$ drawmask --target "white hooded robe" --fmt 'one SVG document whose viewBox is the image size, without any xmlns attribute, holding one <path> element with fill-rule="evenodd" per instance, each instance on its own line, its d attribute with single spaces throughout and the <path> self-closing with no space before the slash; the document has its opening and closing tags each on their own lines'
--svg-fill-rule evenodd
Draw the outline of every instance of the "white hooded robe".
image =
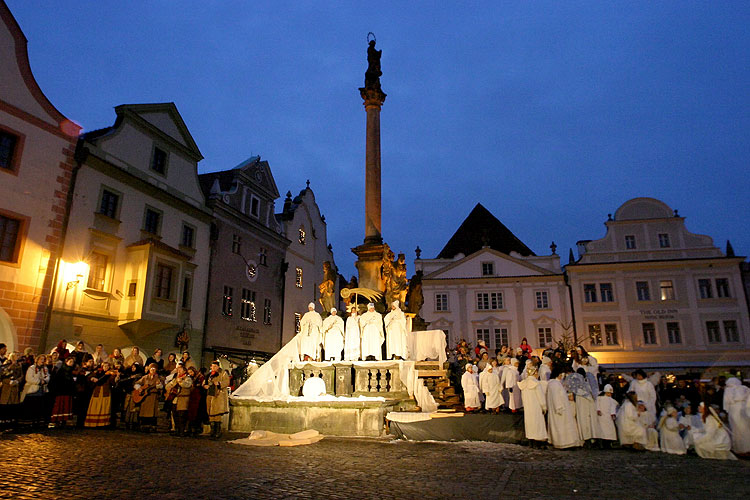
<svg viewBox="0 0 750 500">
<path fill-rule="evenodd" d="M 546 397 L 544 387 L 548 383 L 543 381 L 539 381 L 536 376 L 530 375 L 516 385 L 521 390 L 524 412 L 524 421 L 526 438 L 530 440 L 543 441 L 548 441 L 548 434 L 545 422 L 544 413 L 547 409 Z"/>
<path fill-rule="evenodd" d="M 511 410 L 516 410 L 523 407 L 523 404 L 520 390 L 518 386 L 519 373 L 517 364 L 512 364 L 503 370 L 501 382 L 502 388 L 508 390 L 508 405 Z"/>
<path fill-rule="evenodd" d="M 323 322 L 322 326 L 323 338 L 323 342 L 326 358 L 338 361 L 341 359 L 342 352 L 344 348 L 344 332 L 345 326 L 342 318 L 337 315 L 330 314 Z"/>
<path fill-rule="evenodd" d="M 475 375 L 466 370 L 462 377 L 461 382 L 464 394 L 464 408 L 479 408 L 481 405 L 479 397 L 479 389 Z"/>
<path fill-rule="evenodd" d="M 351 316 L 346 319 L 345 336 L 344 359 L 348 361 L 356 361 L 360 359 L 360 349 L 361 339 L 359 323 L 359 316 Z"/>
<path fill-rule="evenodd" d="M 546 399 L 548 412 L 548 421 L 549 439 L 553 446 L 557 448 L 564 448 L 577 447 L 582 445 L 577 428 L 575 419 L 572 413 L 571 407 L 567 392 L 559 379 L 552 379 L 548 382 Z"/>
<path fill-rule="evenodd" d="M 362 358 L 363 360 L 372 355 L 377 360 L 382 360 L 382 345 L 384 341 L 383 320 L 381 314 L 376 311 L 368 311 L 360 317 L 359 322 L 362 335 Z"/>
<path fill-rule="evenodd" d="M 683 440 L 680 436 L 679 429 L 679 423 L 675 417 L 666 415 L 660 420 L 659 429 L 659 442 L 660 450 L 666 453 L 682 455 L 686 454 L 686 448 Z"/>
<path fill-rule="evenodd" d="M 397 308 L 387 313 L 384 319 L 386 334 L 386 348 L 387 358 L 390 359 L 394 356 L 400 357 L 403 359 L 408 359 L 408 353 L 407 324 L 406 318 L 402 310 Z"/>
<path fill-rule="evenodd" d="M 497 408 L 503 404 L 504 402 L 501 391 L 500 380 L 495 372 L 498 368 L 488 364 L 484 371 L 480 375 L 479 381 L 480 389 L 485 395 L 485 408 L 489 410 Z"/>
<path fill-rule="evenodd" d="M 723 406 L 728 415 L 731 431 L 732 449 L 735 453 L 742 454 L 750 453 L 750 414 L 747 413 L 746 406 L 750 397 L 750 388 L 743 386 L 740 380 L 735 377 L 727 378 L 723 399 Z"/>
<path fill-rule="evenodd" d="M 302 356 L 307 355 L 314 359 L 318 359 L 319 350 L 319 346 L 321 342 L 321 335 L 322 319 L 320 314 L 313 310 L 306 313 L 302 316 L 300 323 L 300 331 L 298 340 L 299 344 L 299 351 Z"/>
<path fill-rule="evenodd" d="M 610 440 L 612 441 L 617 440 L 617 433 L 614 418 L 617 414 L 618 403 L 611 397 L 605 394 L 598 397 L 596 401 L 597 419 L 595 428 L 596 430 L 595 437 L 599 439 Z"/>
</svg>

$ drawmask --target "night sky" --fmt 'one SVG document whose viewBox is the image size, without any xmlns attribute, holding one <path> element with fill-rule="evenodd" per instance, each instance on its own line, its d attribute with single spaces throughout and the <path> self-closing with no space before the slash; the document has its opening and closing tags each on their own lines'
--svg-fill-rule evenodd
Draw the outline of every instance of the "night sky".
<svg viewBox="0 0 750 500">
<path fill-rule="evenodd" d="M 383 236 L 396 253 L 405 252 L 411 276 L 415 246 L 423 248 L 423 257 L 435 257 L 476 203 L 480 202 L 538 254 L 548 253 L 553 239 L 566 264 L 568 251 L 577 240 L 602 238 L 606 219 L 625 201 L 636 196 L 653 196 L 680 210 L 690 231 L 710 235 L 722 250 L 729 238 L 738 255 L 750 253 L 750 234 L 748 230 L 750 138 L 750 2 L 464 2 L 174 1 L 110 1 L 6 0 L 28 39 L 31 67 L 43 91 L 59 110 L 89 131 L 114 123 L 114 105 L 174 101 L 205 158 L 199 165 L 200 173 L 231 168 L 254 154 L 269 162 L 282 197 L 275 204 L 280 211 L 286 191 L 300 192 L 308 178 L 328 225 L 328 235 L 341 273 L 354 274 L 352 249 L 364 239 L 365 113 L 358 90 L 365 76 L 367 32 L 374 32 L 383 55 L 381 84 L 388 96 L 382 111 Z"/>
</svg>

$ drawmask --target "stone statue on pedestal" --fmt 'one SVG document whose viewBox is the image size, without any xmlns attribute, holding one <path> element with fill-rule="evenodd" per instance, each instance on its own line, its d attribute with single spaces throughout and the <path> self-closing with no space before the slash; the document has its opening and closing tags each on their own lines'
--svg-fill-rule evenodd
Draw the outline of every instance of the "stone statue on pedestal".
<svg viewBox="0 0 750 500">
<path fill-rule="evenodd" d="M 419 269 L 414 276 L 409 281 L 409 287 L 407 297 L 407 311 L 418 316 L 424 303 L 424 299 L 422 291 L 422 280 L 423 272 Z"/>
<path fill-rule="evenodd" d="M 382 74 L 380 60 L 382 54 L 382 50 L 376 50 L 375 48 L 376 40 L 370 40 L 368 46 L 367 53 L 368 67 L 365 74 L 365 88 L 376 89 L 380 89 L 381 87 L 379 78 Z"/>
<path fill-rule="evenodd" d="M 331 267 L 330 261 L 325 261 L 323 265 L 323 279 L 319 287 L 320 296 L 319 301 L 323 308 L 324 314 L 327 315 L 331 308 L 335 307 L 335 301 L 334 297 L 336 274 Z"/>
</svg>

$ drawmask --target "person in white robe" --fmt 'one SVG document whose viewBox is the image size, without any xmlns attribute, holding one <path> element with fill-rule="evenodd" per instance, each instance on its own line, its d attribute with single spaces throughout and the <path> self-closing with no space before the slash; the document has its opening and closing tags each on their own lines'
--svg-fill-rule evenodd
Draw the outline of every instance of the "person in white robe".
<svg viewBox="0 0 750 500">
<path fill-rule="evenodd" d="M 635 392 L 631 391 L 627 395 L 617 414 L 616 423 L 619 439 L 622 446 L 631 446 L 637 449 L 644 449 L 647 442 L 647 435 L 645 427 L 640 423 L 637 405 L 637 396 Z"/>
<path fill-rule="evenodd" d="M 342 318 L 338 316 L 336 308 L 332 308 L 328 317 L 322 322 L 323 342 L 326 359 L 333 361 L 339 361 L 341 357 L 344 346 L 344 335 L 345 326 Z"/>
<path fill-rule="evenodd" d="M 575 410 L 576 422 L 579 430 L 579 434 L 583 442 L 587 443 L 594 439 L 595 428 L 597 424 L 596 403 L 589 383 L 585 377 L 586 373 L 583 368 L 579 368 L 577 373 L 571 373 L 566 376 L 565 380 L 565 384 L 567 390 L 575 395 Z"/>
<path fill-rule="evenodd" d="M 677 418 L 678 414 L 677 408 L 669 407 L 665 415 L 661 417 L 659 424 L 657 426 L 659 433 L 659 446 L 661 452 L 672 454 L 683 455 L 687 452 L 684 442 L 680 434 L 680 426 Z"/>
<path fill-rule="evenodd" d="M 383 327 L 383 319 L 381 314 L 376 311 L 373 303 L 369 303 L 367 312 L 362 315 L 359 320 L 360 330 L 362 334 L 362 359 L 365 360 L 371 356 L 376 360 L 382 360 L 382 347 L 385 337 Z"/>
<path fill-rule="evenodd" d="M 738 378 L 734 377 L 730 377 L 726 381 L 723 399 L 723 408 L 727 412 L 729 419 L 729 426 L 731 430 L 732 450 L 735 454 L 744 455 L 750 453 L 750 413 L 748 413 L 746 407 L 750 397 L 750 388 L 744 386 Z"/>
<path fill-rule="evenodd" d="M 465 368 L 465 372 L 462 376 L 461 382 L 464 394 L 464 406 L 466 411 L 469 412 L 479 409 L 481 405 L 479 397 L 479 389 L 474 372 L 474 365 L 467 363 Z"/>
<path fill-rule="evenodd" d="M 638 400 L 643 401 L 647 409 L 654 418 L 657 416 L 656 407 L 656 393 L 654 384 L 648 380 L 645 372 L 639 369 L 635 373 L 635 378 L 631 382 L 628 391 L 633 391 L 637 393 Z"/>
<path fill-rule="evenodd" d="M 499 414 L 499 408 L 504 402 L 502 396 L 499 377 L 497 375 L 496 370 L 498 370 L 497 364 L 497 360 L 493 359 L 490 363 L 486 365 L 485 369 L 480 376 L 479 383 L 480 389 L 485 396 L 485 409 Z"/>
<path fill-rule="evenodd" d="M 526 370 L 527 374 L 526 378 L 518 383 L 518 387 L 521 391 L 524 411 L 524 425 L 526 438 L 530 440 L 533 447 L 538 440 L 544 442 L 548 440 L 548 434 L 544 414 L 547 410 L 547 405 L 545 391 L 546 381 L 541 381 L 537 378 L 538 372 L 535 367 L 531 367 Z"/>
<path fill-rule="evenodd" d="M 517 412 L 523 405 L 520 389 L 518 388 L 519 372 L 518 370 L 519 362 L 517 358 L 511 358 L 509 367 L 505 369 L 502 374 L 501 386 L 508 391 L 508 406 L 513 413 Z"/>
<path fill-rule="evenodd" d="M 736 460 L 736 456 L 731 451 L 731 438 L 715 410 L 701 403 L 700 408 L 702 411 L 702 418 L 704 426 L 703 430 L 693 432 L 694 445 L 696 453 L 702 458 L 732 460 Z"/>
<path fill-rule="evenodd" d="M 596 399 L 596 408 L 597 418 L 595 428 L 595 437 L 601 440 L 601 444 L 610 447 L 612 442 L 617 440 L 617 431 L 615 425 L 618 403 L 612 398 L 613 388 L 610 384 L 604 386 L 603 394 Z"/>
<path fill-rule="evenodd" d="M 298 344 L 301 361 L 310 360 L 317 360 L 319 356 L 320 352 L 322 320 L 321 315 L 315 311 L 315 304 L 312 302 L 308 304 L 308 312 L 303 315 L 300 322 L 300 331 L 298 339 Z"/>
<path fill-rule="evenodd" d="M 345 335 L 344 359 L 347 361 L 356 361 L 360 359 L 361 347 L 361 336 L 359 324 L 359 319 L 357 311 L 357 304 L 352 304 L 350 315 L 346 320 Z"/>
<path fill-rule="evenodd" d="M 646 434 L 646 441 L 645 448 L 650 451 L 660 451 L 659 442 L 659 435 L 656 429 L 656 420 L 655 415 L 649 412 L 644 402 L 639 400 L 638 403 L 639 423 L 644 427 Z"/>
<path fill-rule="evenodd" d="M 694 413 L 691 405 L 686 405 L 683 409 L 683 415 L 679 417 L 678 423 L 681 425 L 681 431 L 686 449 L 690 449 L 694 448 L 693 433 L 697 431 L 699 432 L 703 430 L 703 422 L 701 416 Z"/>
<path fill-rule="evenodd" d="M 565 374 L 561 369 L 556 367 L 552 372 L 550 381 L 548 382 L 546 399 L 548 415 L 548 434 L 550 443 L 556 448 L 565 448 L 578 447 L 582 445 L 574 417 L 572 413 L 567 391 L 563 385 L 562 379 Z"/>
<path fill-rule="evenodd" d="M 552 364 L 552 360 L 547 356 L 543 356 L 541 361 L 541 365 L 539 369 L 539 380 L 545 382 L 550 380 Z"/>
<path fill-rule="evenodd" d="M 596 376 L 598 372 L 598 361 L 595 357 L 591 355 L 581 346 L 577 346 L 576 349 L 578 359 L 580 359 L 580 363 L 574 358 L 572 363 L 572 367 L 575 372 L 579 367 L 583 367 L 587 372 L 591 372 Z"/>
<path fill-rule="evenodd" d="M 510 393 L 508 389 L 504 385 L 505 375 L 505 371 L 513 369 L 510 363 L 512 358 L 506 357 L 500 367 L 498 375 L 500 379 L 501 383 L 501 395 L 503 399 L 504 403 L 503 404 L 506 410 L 508 408 L 510 397 Z"/>
<path fill-rule="evenodd" d="M 386 315 L 384 319 L 386 334 L 386 347 L 387 359 L 408 359 L 407 319 L 402 310 L 400 309 L 398 299 L 391 304 L 391 310 Z"/>
</svg>

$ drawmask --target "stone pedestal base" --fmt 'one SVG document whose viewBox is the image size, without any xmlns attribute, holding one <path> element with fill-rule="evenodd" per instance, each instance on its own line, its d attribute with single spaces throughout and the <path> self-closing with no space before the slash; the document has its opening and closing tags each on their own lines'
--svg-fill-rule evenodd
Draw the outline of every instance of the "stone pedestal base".
<svg viewBox="0 0 750 500">
<path fill-rule="evenodd" d="M 359 287 L 374 290 L 381 292 L 385 292 L 385 282 L 381 276 L 381 268 L 383 264 L 383 253 L 385 249 L 385 244 L 364 244 L 352 249 L 353 253 L 358 256 L 358 260 L 355 264 L 358 270 L 359 280 Z"/>
</svg>

